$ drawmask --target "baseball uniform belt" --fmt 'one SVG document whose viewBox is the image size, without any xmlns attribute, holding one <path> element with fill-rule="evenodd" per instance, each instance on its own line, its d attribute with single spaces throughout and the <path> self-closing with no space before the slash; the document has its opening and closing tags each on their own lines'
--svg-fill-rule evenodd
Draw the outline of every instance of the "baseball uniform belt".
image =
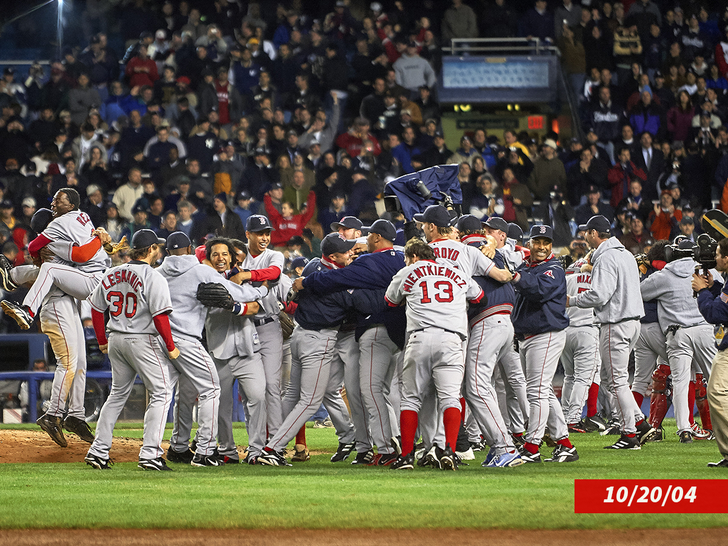
<svg viewBox="0 0 728 546">
<path fill-rule="evenodd" d="M 466 336 L 460 333 L 455 331 L 437 327 L 425 327 L 427 328 L 422 328 L 410 331 L 412 332 L 410 333 L 422 332 L 420 331 L 430 330 L 434 330 L 443 331 L 449 333 L 454 334 L 461 338 L 462 341 L 464 341 L 468 338 Z"/>
<path fill-rule="evenodd" d="M 274 321 L 274 317 L 267 317 L 269 318 L 259 319 L 254 319 L 253 322 L 256 327 L 257 327 L 270 323 Z"/>
</svg>

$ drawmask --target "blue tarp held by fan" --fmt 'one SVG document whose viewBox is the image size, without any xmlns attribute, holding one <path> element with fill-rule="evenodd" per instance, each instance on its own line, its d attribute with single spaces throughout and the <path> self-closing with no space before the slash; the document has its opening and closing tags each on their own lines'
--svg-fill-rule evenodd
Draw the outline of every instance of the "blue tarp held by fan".
<svg viewBox="0 0 728 546">
<path fill-rule="evenodd" d="M 435 204 L 442 204 L 450 199 L 453 205 L 462 205 L 462 191 L 458 179 L 459 164 L 443 165 L 433 167 L 402 176 L 390 182 L 384 189 L 385 198 L 389 196 L 397 196 L 402 212 L 407 220 L 412 220 L 414 214 L 422 212 L 429 206 Z M 417 186 L 420 181 L 424 184 L 431 194 L 428 199 L 423 197 Z"/>
</svg>

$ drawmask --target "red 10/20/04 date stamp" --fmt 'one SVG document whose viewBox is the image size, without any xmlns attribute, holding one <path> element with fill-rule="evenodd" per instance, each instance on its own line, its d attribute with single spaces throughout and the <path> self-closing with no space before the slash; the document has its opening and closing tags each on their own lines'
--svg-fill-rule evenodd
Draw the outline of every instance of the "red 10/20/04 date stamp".
<svg viewBox="0 0 728 546">
<path fill-rule="evenodd" d="M 706 480 L 596 480 L 580 479 L 575 481 L 575 513 L 728 513 L 728 498 L 725 493 L 728 480 Z"/>
</svg>

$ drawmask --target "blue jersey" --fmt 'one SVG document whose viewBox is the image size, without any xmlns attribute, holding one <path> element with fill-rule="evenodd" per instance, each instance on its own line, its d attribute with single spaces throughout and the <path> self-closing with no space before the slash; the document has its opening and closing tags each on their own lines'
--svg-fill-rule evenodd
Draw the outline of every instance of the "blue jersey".
<svg viewBox="0 0 728 546">
<path fill-rule="evenodd" d="M 513 316 L 514 330 L 517 335 L 524 336 L 562 330 L 569 326 L 569 321 L 566 311 L 566 298 L 567 294 L 565 273 L 558 260 L 552 254 L 548 259 L 538 263 L 524 262 L 518 269 L 513 281 L 516 291 L 516 302 Z"/>
<path fill-rule="evenodd" d="M 698 294 L 698 305 L 700 312 L 708 323 L 715 324 L 721 324 L 725 327 L 728 327 L 728 283 L 724 285 L 716 281 L 711 289 L 703 289 Z M 722 340 L 718 347 L 718 350 L 725 350 L 728 346 L 728 334 Z"/>
<path fill-rule="evenodd" d="M 657 311 L 658 303 L 657 298 L 649 301 L 643 301 L 644 313 L 644 317 L 640 318 L 640 322 L 644 324 L 653 323 L 657 323 L 658 321 Z M 651 266 L 650 265 L 646 274 L 641 277 L 640 282 L 659 270 Z"/>
<path fill-rule="evenodd" d="M 511 314 L 515 301 L 515 291 L 512 283 L 502 283 L 486 276 L 472 276 L 473 280 L 482 288 L 485 296 L 479 304 L 470 303 L 468 311 L 469 324 L 471 328 L 478 322 L 491 315 L 496 314 Z M 480 236 L 468 236 L 464 242 L 468 245 L 479 249 L 486 241 L 484 237 Z M 500 252 L 496 251 L 493 261 L 496 267 L 501 269 L 505 268 L 505 262 L 504 258 Z"/>
</svg>

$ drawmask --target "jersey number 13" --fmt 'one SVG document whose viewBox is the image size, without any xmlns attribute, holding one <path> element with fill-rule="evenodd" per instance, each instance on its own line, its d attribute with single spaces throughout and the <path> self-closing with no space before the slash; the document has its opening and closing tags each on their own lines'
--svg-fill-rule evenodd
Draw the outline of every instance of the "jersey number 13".
<svg viewBox="0 0 728 546">
<path fill-rule="evenodd" d="M 453 287 L 451 281 L 438 281 L 433 284 L 434 292 L 434 298 L 437 302 L 446 303 L 453 301 Z M 418 284 L 422 291 L 422 297 L 419 303 L 426 304 L 431 303 L 432 301 L 429 295 L 428 281 L 424 280 Z"/>
</svg>

